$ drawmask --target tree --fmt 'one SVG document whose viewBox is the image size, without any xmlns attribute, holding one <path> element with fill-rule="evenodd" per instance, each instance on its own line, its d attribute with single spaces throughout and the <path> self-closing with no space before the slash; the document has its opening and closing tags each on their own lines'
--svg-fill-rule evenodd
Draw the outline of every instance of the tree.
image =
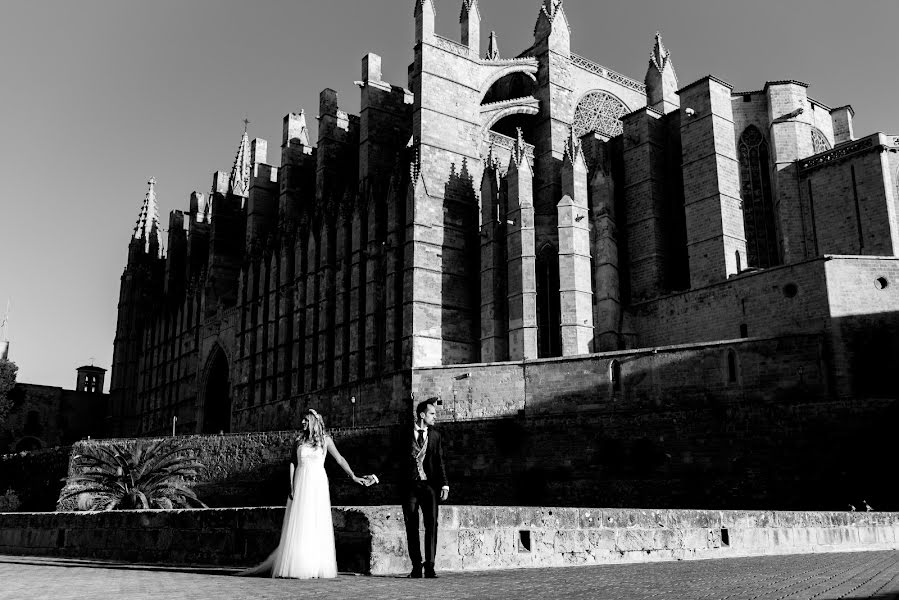
<svg viewBox="0 0 899 600">
<path fill-rule="evenodd" d="M 0 424 L 4 421 L 12 405 L 12 401 L 9 397 L 9 393 L 16 384 L 16 377 L 18 368 L 16 364 L 6 359 L 0 358 Z"/>
<path fill-rule="evenodd" d="M 70 498 L 77 498 L 78 510 L 148 509 L 153 508 L 168 509 L 195 506 L 207 507 L 189 487 L 187 481 L 195 479 L 199 471 L 206 468 L 191 456 L 189 448 L 167 440 L 161 440 L 144 447 L 139 445 L 129 450 L 117 444 L 105 445 L 94 443 L 84 446 L 82 453 L 73 457 L 72 474 L 66 480 L 66 487 L 59 499 L 60 504 Z"/>
</svg>

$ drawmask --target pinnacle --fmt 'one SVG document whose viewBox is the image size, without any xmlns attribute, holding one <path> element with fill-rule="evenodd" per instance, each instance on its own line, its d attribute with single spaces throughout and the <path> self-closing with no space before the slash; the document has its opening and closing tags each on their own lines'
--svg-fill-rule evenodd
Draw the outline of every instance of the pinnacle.
<svg viewBox="0 0 899 600">
<path fill-rule="evenodd" d="M 229 192 L 237 196 L 247 197 L 249 190 L 250 164 L 250 156 L 248 135 L 245 128 L 238 150 L 232 170 L 229 182 Z"/>
<path fill-rule="evenodd" d="M 161 247 L 161 241 L 158 210 L 157 197 L 155 189 L 156 181 L 155 177 L 151 177 L 148 181 L 148 190 L 145 196 L 134 230 L 133 239 L 143 241 L 144 249 L 148 254 L 151 250 L 151 245 L 155 244 L 157 253 Z"/>
<path fill-rule="evenodd" d="M 563 4 L 564 0 L 543 0 L 535 29 L 535 34 L 536 36 L 541 27 L 541 21 L 544 16 L 548 22 L 549 28 L 552 29 L 557 16 L 563 12 Z"/>
<path fill-rule="evenodd" d="M 517 130 L 517 134 L 511 154 L 511 164 L 517 167 L 521 167 L 527 161 L 526 152 L 526 146 L 523 137 L 523 132 L 520 126 Z"/>
<path fill-rule="evenodd" d="M 498 41 L 497 36 L 495 31 L 491 31 L 488 46 L 487 52 L 485 56 L 485 60 L 500 60 L 500 55 L 498 45 Z"/>
<path fill-rule="evenodd" d="M 425 4 L 429 4 L 436 14 L 436 11 L 434 5 L 433 0 L 414 0 L 414 9 L 415 15 L 422 11 Z"/>
<path fill-rule="evenodd" d="M 656 31 L 655 40 L 650 59 L 650 63 L 654 65 L 660 72 L 668 65 L 670 57 L 670 51 L 664 46 L 660 32 Z"/>
<path fill-rule="evenodd" d="M 569 135 L 566 141 L 563 158 L 567 157 L 569 161 L 573 164 L 581 153 L 581 141 L 577 136 L 573 127 L 569 128 Z"/>
<path fill-rule="evenodd" d="M 473 10 L 477 9 L 478 0 L 463 0 L 460 15 L 460 21 L 470 14 Z"/>
</svg>

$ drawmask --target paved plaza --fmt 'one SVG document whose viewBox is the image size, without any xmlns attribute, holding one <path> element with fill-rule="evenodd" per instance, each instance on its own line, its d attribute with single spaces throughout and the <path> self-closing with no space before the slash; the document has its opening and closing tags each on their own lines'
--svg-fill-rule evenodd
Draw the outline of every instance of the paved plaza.
<svg viewBox="0 0 899 600">
<path fill-rule="evenodd" d="M 737 559 L 459 573 L 442 573 L 439 580 L 409 580 L 404 578 L 341 575 L 335 580 L 299 581 L 233 577 L 228 569 L 189 569 L 22 557 L 0 557 L 0 599 L 47 599 L 59 600 L 104 597 L 127 599 L 196 600 L 327 598 L 378 600 L 431 597 L 444 599 L 491 598 L 578 598 L 589 599 L 766 600 L 899 598 L 899 551 L 780 556 Z"/>
</svg>

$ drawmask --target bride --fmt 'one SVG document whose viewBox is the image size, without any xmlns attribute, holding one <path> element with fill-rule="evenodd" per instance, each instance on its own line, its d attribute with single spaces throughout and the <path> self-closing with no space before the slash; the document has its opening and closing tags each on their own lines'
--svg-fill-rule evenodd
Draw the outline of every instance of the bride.
<svg viewBox="0 0 899 600">
<path fill-rule="evenodd" d="M 337 449 L 331 437 L 325 433 L 323 419 L 314 409 L 308 409 L 303 417 L 301 434 L 296 438 L 292 454 L 290 473 L 291 484 L 282 527 L 279 545 L 263 563 L 240 574 L 245 575 L 270 574 L 271 577 L 307 579 L 312 578 L 335 578 L 337 573 L 334 536 L 328 480 L 324 467 L 326 453 L 330 455 L 355 483 L 367 486 L 377 482 L 376 476 L 357 477 Z"/>
</svg>

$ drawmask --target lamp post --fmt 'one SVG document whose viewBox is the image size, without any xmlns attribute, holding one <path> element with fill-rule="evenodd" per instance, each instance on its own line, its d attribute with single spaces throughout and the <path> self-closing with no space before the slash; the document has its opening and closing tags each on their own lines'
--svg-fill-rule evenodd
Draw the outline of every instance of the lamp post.
<svg viewBox="0 0 899 600">
<path fill-rule="evenodd" d="M 352 407 L 352 427 L 355 428 L 355 408 L 356 400 L 355 396 L 351 396 L 350 400 Z"/>
</svg>

